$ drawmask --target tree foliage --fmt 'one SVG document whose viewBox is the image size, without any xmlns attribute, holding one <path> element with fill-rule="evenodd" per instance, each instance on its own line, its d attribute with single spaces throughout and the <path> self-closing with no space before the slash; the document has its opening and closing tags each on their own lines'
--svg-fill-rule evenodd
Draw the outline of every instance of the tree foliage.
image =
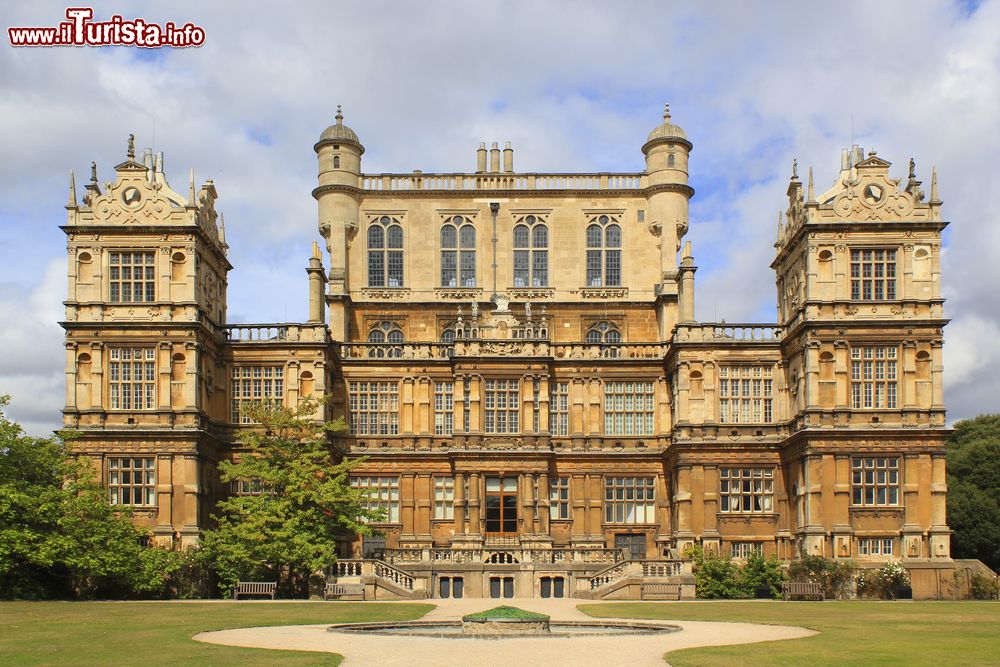
<svg viewBox="0 0 1000 667">
<path fill-rule="evenodd" d="M 217 575 L 220 588 L 225 595 L 240 580 L 275 580 L 284 593 L 301 595 L 306 592 L 310 576 L 336 561 L 338 539 L 347 534 L 370 533 L 366 521 L 383 519 L 378 512 L 367 509 L 364 492 L 349 485 L 349 473 L 361 460 L 341 460 L 328 442 L 328 433 L 344 430 L 343 420 L 320 424 L 311 418 L 317 407 L 316 401 L 306 400 L 294 409 L 267 403 L 252 406 L 247 412 L 257 425 L 240 432 L 241 453 L 236 461 L 222 461 L 219 466 L 223 483 L 242 482 L 252 489 L 253 493 L 232 496 L 218 503 L 217 527 L 204 532 L 201 553 Z"/>
<path fill-rule="evenodd" d="M 32 598 L 114 596 L 157 596 L 165 592 L 170 574 L 183 567 L 183 555 L 168 550 L 144 547 L 139 543 L 144 532 L 132 524 L 128 511 L 117 511 L 109 505 L 107 491 L 97 480 L 93 470 L 88 464 L 68 455 L 63 438 L 30 438 L 0 411 L 0 596 L 10 598 Z M 4 396 L 0 398 L 0 409 L 8 403 L 9 398 Z"/>
<path fill-rule="evenodd" d="M 994 569 L 1000 568 L 1000 415 L 983 415 L 972 419 L 958 422 L 948 444 L 948 523 L 952 530 L 952 557 L 979 559 Z"/>
<path fill-rule="evenodd" d="M 717 555 L 711 552 L 706 553 L 701 545 L 696 545 L 688 551 L 688 556 L 693 559 L 697 596 L 706 599 L 750 599 L 761 596 L 776 598 L 781 596 L 781 583 L 786 579 L 780 563 L 774 556 L 766 560 L 760 553 L 752 553 L 741 567 L 739 563 L 730 558 Z"/>
</svg>

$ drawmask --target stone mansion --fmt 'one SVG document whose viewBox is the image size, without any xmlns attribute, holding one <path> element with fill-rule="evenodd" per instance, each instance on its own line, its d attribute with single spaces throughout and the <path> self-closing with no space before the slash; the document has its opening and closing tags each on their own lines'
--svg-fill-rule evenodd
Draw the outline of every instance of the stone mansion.
<svg viewBox="0 0 1000 667">
<path fill-rule="evenodd" d="M 194 545 L 222 496 L 253 491 L 253 484 L 222 485 L 216 464 L 236 453 L 248 403 L 271 399 L 292 407 L 305 396 L 332 396 L 320 418 L 346 417 L 350 430 L 330 443 L 346 456 L 365 456 L 353 479 L 388 516 L 375 538 L 344 539 L 342 558 L 332 570 L 341 581 L 361 581 L 373 597 L 577 596 L 603 599 L 689 595 L 694 591 L 684 550 L 693 545 L 741 559 L 756 551 L 788 560 L 807 553 L 859 563 L 901 560 L 911 571 L 916 595 L 931 595 L 951 563 L 945 508 L 945 410 L 942 391 L 941 203 L 933 175 L 927 195 L 912 166 L 905 180 L 891 177 L 889 161 L 856 147 L 844 151 L 831 187 L 816 191 L 811 169 L 804 184 L 793 167 L 774 248 L 778 319 L 770 323 L 697 322 L 694 313 L 696 261 L 687 241 L 691 142 L 666 111 L 641 147 L 645 168 L 633 173 L 539 173 L 515 171 L 512 148 L 479 144 L 475 171 L 448 173 L 364 173 L 364 145 L 339 112 L 313 147 L 318 159 L 318 242 L 306 264 L 309 321 L 253 324 L 227 323 L 228 248 L 213 181 L 177 193 L 167 182 L 160 154 L 135 154 L 133 142 L 111 181 L 99 185 L 95 169 L 79 195 L 72 179 L 65 227 L 68 243 L 65 427 L 80 432 L 74 447 L 101 471 L 113 504 L 129 506 L 156 543 Z"/>
</svg>

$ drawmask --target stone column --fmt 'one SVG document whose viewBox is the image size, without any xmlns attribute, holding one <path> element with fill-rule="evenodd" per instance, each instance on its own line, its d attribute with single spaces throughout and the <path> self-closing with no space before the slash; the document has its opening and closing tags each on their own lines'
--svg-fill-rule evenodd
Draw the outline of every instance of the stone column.
<svg viewBox="0 0 1000 667">
<path fill-rule="evenodd" d="M 519 474 L 523 523 L 525 533 L 533 535 L 537 532 L 535 518 L 534 485 L 534 475 L 530 473 Z"/>
<path fill-rule="evenodd" d="M 539 524 L 539 532 L 548 536 L 550 532 L 550 498 L 549 477 L 547 473 L 540 473 L 538 484 L 538 496 L 537 501 Z"/>
<path fill-rule="evenodd" d="M 76 373 L 77 363 L 76 358 L 77 344 L 73 342 L 65 342 L 66 356 L 66 368 L 65 372 L 66 382 L 66 387 L 65 404 L 67 408 L 74 408 L 77 404 L 77 371 Z M 93 369 L 93 360 L 91 366 Z"/>
<path fill-rule="evenodd" d="M 481 376 L 473 376 L 472 381 L 470 401 L 471 405 L 470 416 L 470 433 L 482 433 L 482 408 L 481 410 L 483 389 L 484 384 Z"/>
<path fill-rule="evenodd" d="M 601 515 L 603 490 L 602 485 L 602 477 L 599 475 L 588 475 L 589 484 L 588 503 L 588 513 L 590 514 L 589 525 L 589 536 L 593 539 L 603 539 L 602 523 L 602 519 Z"/>
<path fill-rule="evenodd" d="M 453 384 L 453 415 L 454 433 L 464 433 L 465 429 L 464 424 L 464 412 L 465 408 L 464 387 L 465 375 L 456 375 Z"/>
<path fill-rule="evenodd" d="M 469 522 L 468 533 L 474 535 L 481 535 L 482 531 L 481 518 L 481 475 L 478 473 L 472 473 L 470 478 L 468 507 L 469 509 Z"/>
<path fill-rule="evenodd" d="M 409 537 L 416 535 L 415 512 L 415 502 L 416 498 L 415 477 L 413 473 L 402 474 L 400 486 L 401 520 L 402 526 L 401 535 Z"/>
<path fill-rule="evenodd" d="M 454 477 L 454 534 L 463 536 L 466 532 L 465 520 L 466 514 L 465 482 L 465 475 L 462 473 L 456 473 Z"/>
<path fill-rule="evenodd" d="M 549 391 L 549 379 L 547 375 L 541 377 L 540 382 L 539 417 L 539 432 L 548 434 L 550 422 L 549 415 L 550 400 Z"/>
<path fill-rule="evenodd" d="M 412 435 L 415 433 L 414 412 L 414 377 L 403 377 L 400 399 L 400 435 Z"/>
<path fill-rule="evenodd" d="M 572 526 L 572 538 L 579 539 L 585 538 L 588 533 L 588 515 L 586 507 L 587 488 L 586 479 L 584 475 L 578 473 L 571 476 L 571 487 L 570 491 Z"/>
<path fill-rule="evenodd" d="M 414 496 L 416 507 L 416 525 L 414 533 L 420 536 L 430 536 L 431 514 L 433 502 L 433 477 L 426 474 L 421 474 L 416 477 L 415 491 Z"/>
</svg>

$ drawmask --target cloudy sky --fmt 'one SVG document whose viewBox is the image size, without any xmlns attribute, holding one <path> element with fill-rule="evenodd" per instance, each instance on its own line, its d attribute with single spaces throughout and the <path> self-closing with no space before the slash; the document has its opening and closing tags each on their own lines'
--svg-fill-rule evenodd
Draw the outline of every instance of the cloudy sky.
<svg viewBox="0 0 1000 667">
<path fill-rule="evenodd" d="M 792 159 L 814 167 L 819 192 L 833 181 L 841 148 L 855 142 L 894 162 L 891 172 L 901 178 L 911 155 L 925 184 L 936 164 L 947 229 L 943 272 L 946 298 L 946 399 L 951 420 L 1000 410 L 1000 229 L 990 195 L 1000 193 L 1000 0 L 820 2 L 385 2 L 275 2 L 252 11 L 245 2 L 98 3 L 97 20 L 120 14 L 156 22 L 196 23 L 207 31 L 202 48 L 148 51 L 131 48 L 11 48 L 4 33 L 0 61 L 0 392 L 14 396 L 9 413 L 37 435 L 58 427 L 64 396 L 61 302 L 65 297 L 65 205 L 69 169 L 84 182 L 94 159 L 103 182 L 124 156 L 126 136 L 134 131 L 139 149 L 156 142 L 174 188 L 185 193 L 188 169 L 217 183 L 231 247 L 230 321 L 304 320 L 307 310 L 304 264 L 316 232 L 314 142 L 343 103 L 346 119 L 365 145 L 364 171 L 472 171 L 478 141 L 512 141 L 518 171 L 640 171 L 643 165 L 640 148 L 666 101 L 694 144 L 690 177 L 695 190 L 689 234 L 699 266 L 697 305 L 700 320 L 772 321 L 776 311 L 772 257 L 776 211 L 782 207 Z M 34 1 L 4 3 L 3 26 L 55 26 L 67 6 Z"/>
</svg>

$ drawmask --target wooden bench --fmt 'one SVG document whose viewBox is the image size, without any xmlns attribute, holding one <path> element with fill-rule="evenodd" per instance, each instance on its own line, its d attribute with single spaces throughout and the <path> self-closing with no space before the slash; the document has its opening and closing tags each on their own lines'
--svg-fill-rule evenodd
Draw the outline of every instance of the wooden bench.
<svg viewBox="0 0 1000 667">
<path fill-rule="evenodd" d="M 329 600 L 332 598 L 340 599 L 365 600 L 364 584 L 358 584 L 332 583 L 326 583 L 324 591 L 324 599 Z"/>
<path fill-rule="evenodd" d="M 644 600 L 648 599 L 679 600 L 681 595 L 681 585 L 668 583 L 646 583 L 641 585 L 641 592 L 640 597 Z"/>
<path fill-rule="evenodd" d="M 275 599 L 276 587 L 276 582 L 237 582 L 233 590 L 233 599 L 236 600 L 242 595 L 268 596 L 273 600 Z"/>
<path fill-rule="evenodd" d="M 782 584 L 782 589 L 783 599 L 787 601 L 794 597 L 817 597 L 821 600 L 825 600 L 825 593 L 821 584 L 809 582 L 787 582 Z"/>
</svg>

